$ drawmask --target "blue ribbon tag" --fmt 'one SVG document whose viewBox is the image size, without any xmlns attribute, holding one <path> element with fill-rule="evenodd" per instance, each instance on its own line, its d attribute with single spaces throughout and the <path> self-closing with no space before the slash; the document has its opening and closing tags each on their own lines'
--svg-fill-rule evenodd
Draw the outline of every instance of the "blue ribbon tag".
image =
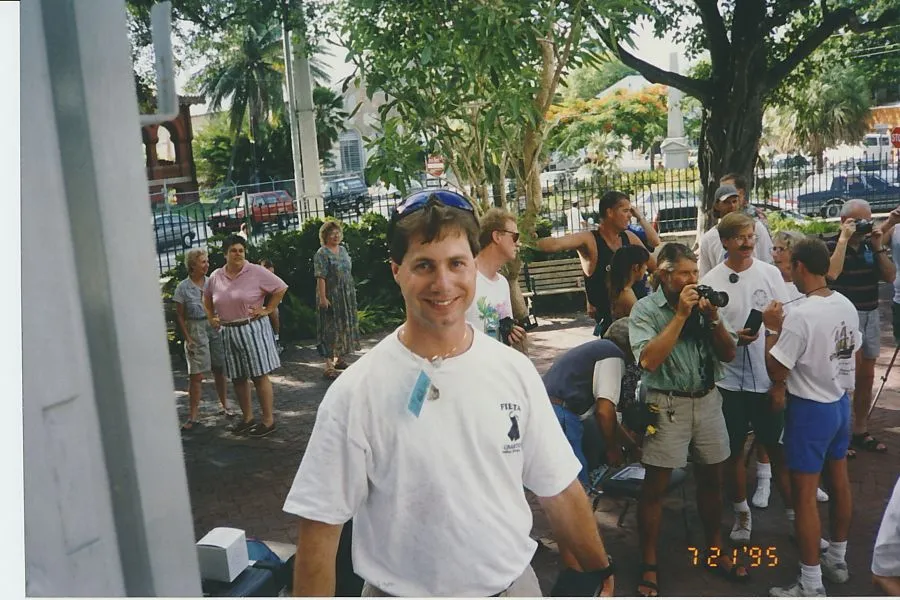
<svg viewBox="0 0 900 600">
<path fill-rule="evenodd" d="M 409 398 L 408 409 L 412 414 L 418 418 L 426 397 L 431 386 L 431 379 L 424 371 L 420 371 L 419 375 Z"/>
</svg>

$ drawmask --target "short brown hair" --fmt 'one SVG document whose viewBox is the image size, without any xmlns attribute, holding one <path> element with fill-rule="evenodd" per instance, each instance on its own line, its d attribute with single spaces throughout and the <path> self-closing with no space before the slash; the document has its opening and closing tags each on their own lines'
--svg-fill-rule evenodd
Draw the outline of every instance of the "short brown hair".
<svg viewBox="0 0 900 600">
<path fill-rule="evenodd" d="M 659 271 L 671 272 L 675 270 L 675 266 L 681 259 L 687 259 L 693 262 L 697 263 L 697 258 L 693 251 L 687 246 L 683 244 L 675 242 L 670 242 L 663 245 L 658 254 L 657 258 Z"/>
<path fill-rule="evenodd" d="M 319 230 L 319 236 L 320 242 L 323 246 L 327 244 L 326 243 L 328 237 L 332 231 L 336 229 L 342 232 L 342 226 L 340 222 L 336 220 L 329 219 L 325 221 Z"/>
<path fill-rule="evenodd" d="M 791 251 L 797 243 L 806 238 L 803 234 L 795 231 L 783 230 L 774 234 L 772 237 L 773 244 L 776 244 L 780 242 L 784 244 L 785 248 Z"/>
<path fill-rule="evenodd" d="M 738 235 L 740 231 L 748 227 L 753 228 L 755 223 L 751 217 L 741 212 L 732 212 L 722 218 L 717 227 L 720 239 L 724 240 L 733 238 Z"/>
<path fill-rule="evenodd" d="M 806 238 L 799 241 L 793 246 L 791 256 L 791 263 L 803 263 L 809 272 L 818 276 L 825 276 L 828 272 L 830 265 L 830 255 L 827 246 L 821 239 L 815 238 Z"/>
<path fill-rule="evenodd" d="M 722 184 L 729 180 L 731 180 L 736 188 L 745 192 L 748 190 L 748 182 L 746 177 L 740 174 L 732 172 L 725 175 L 720 179 L 719 183 Z"/>
<path fill-rule="evenodd" d="M 480 219 L 480 229 L 479 244 L 482 249 L 486 247 L 493 242 L 492 234 L 496 231 L 504 231 L 507 227 L 507 223 L 511 221 L 515 223 L 516 219 L 509 211 L 503 208 L 494 207 L 485 212 Z"/>
<path fill-rule="evenodd" d="M 441 240 L 450 233 L 462 234 L 467 240 L 473 256 L 477 256 L 480 249 L 479 240 L 479 224 L 475 213 L 443 204 L 433 195 L 424 207 L 401 218 L 389 229 L 388 246 L 391 260 L 400 265 L 408 249 L 410 240 L 417 235 L 421 235 L 425 244 Z"/>
</svg>

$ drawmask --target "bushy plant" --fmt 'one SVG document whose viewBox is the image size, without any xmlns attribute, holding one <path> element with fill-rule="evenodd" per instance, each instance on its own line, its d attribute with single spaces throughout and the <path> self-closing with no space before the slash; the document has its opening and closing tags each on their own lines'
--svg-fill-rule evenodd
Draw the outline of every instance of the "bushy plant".
<svg viewBox="0 0 900 600">
<path fill-rule="evenodd" d="M 770 232 L 774 234 L 780 231 L 787 230 L 799 232 L 808 235 L 825 235 L 839 232 L 840 227 L 840 223 L 836 222 L 830 222 L 818 217 L 808 219 L 800 221 L 777 212 L 770 212 L 767 217 Z"/>
</svg>

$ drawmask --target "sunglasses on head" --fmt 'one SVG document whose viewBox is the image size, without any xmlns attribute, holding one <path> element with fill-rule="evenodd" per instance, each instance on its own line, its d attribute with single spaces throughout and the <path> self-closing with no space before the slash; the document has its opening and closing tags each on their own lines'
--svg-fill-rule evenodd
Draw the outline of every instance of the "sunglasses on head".
<svg viewBox="0 0 900 600">
<path fill-rule="evenodd" d="M 394 210 L 391 216 L 391 221 L 396 222 L 402 219 L 412 213 L 422 209 L 427 205 L 433 197 L 438 204 L 467 211 L 474 215 L 474 208 L 466 198 L 455 192 L 447 190 L 424 190 L 412 194 L 406 197 Z"/>
</svg>

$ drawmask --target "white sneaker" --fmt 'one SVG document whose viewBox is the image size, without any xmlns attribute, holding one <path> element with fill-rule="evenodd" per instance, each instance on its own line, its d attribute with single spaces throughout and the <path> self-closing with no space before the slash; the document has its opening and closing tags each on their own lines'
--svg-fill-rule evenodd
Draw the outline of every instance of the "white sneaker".
<svg viewBox="0 0 900 600">
<path fill-rule="evenodd" d="M 833 583 L 844 583 L 848 581 L 849 577 L 849 572 L 847 562 L 833 562 L 827 553 L 821 557 L 820 562 L 823 577 Z"/>
<path fill-rule="evenodd" d="M 767 478 L 762 478 L 757 480 L 757 487 L 750 503 L 755 507 L 760 508 L 767 508 L 769 501 L 771 485 L 771 479 Z"/>
<path fill-rule="evenodd" d="M 730 535 L 730 539 L 735 542 L 744 541 L 749 541 L 751 536 L 752 524 L 752 519 L 751 514 L 748 510 L 747 512 L 739 512 L 735 513 L 735 521 Z"/>
<path fill-rule="evenodd" d="M 830 542 L 824 538 L 820 538 L 820 544 L 819 542 L 820 552 L 822 553 L 826 552 L 830 546 Z"/>
<path fill-rule="evenodd" d="M 829 496 L 825 491 L 820 488 L 817 488 L 816 495 L 817 502 L 828 502 L 829 500 Z"/>
<path fill-rule="evenodd" d="M 789 587 L 774 587 L 770 588 L 769 593 L 770 596 L 779 597 L 827 597 L 826 590 L 822 587 L 810 590 L 803 587 L 799 579 L 794 584 Z"/>
</svg>

